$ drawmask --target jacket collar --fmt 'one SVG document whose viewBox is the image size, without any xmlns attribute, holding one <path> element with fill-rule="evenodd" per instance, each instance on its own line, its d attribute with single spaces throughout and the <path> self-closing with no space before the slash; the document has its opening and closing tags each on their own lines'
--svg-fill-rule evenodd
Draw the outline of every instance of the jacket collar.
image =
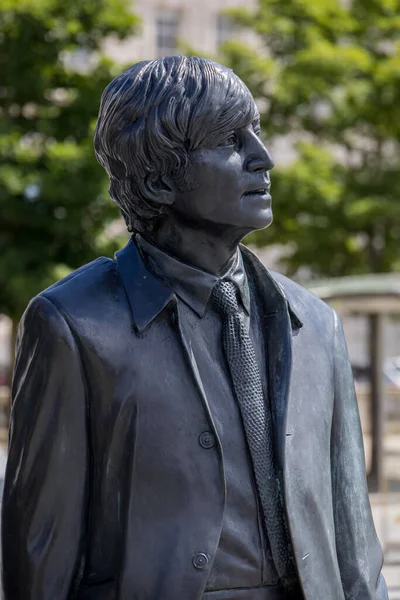
<svg viewBox="0 0 400 600">
<path fill-rule="evenodd" d="M 118 268 L 130 305 L 135 326 L 140 333 L 163 311 L 168 304 L 176 304 L 177 300 L 175 293 L 149 271 L 145 265 L 138 249 L 132 237 L 123 249 L 117 252 L 115 257 Z M 241 250 L 245 265 L 248 264 L 263 283 L 261 287 L 264 294 L 264 305 L 266 312 L 270 311 L 271 316 L 276 312 L 276 299 L 284 300 L 287 305 L 293 331 L 303 326 L 300 320 L 290 306 L 286 298 L 283 288 L 273 277 L 256 256 L 247 247 L 240 245 Z"/>
<path fill-rule="evenodd" d="M 139 332 L 142 332 L 153 319 L 169 304 L 176 301 L 176 297 L 172 290 L 166 286 L 147 269 L 132 238 L 125 247 L 116 253 L 115 257 L 118 268 L 130 305 L 133 317 L 134 324 Z"/>
<path fill-rule="evenodd" d="M 276 314 L 277 308 L 282 302 L 283 299 L 287 307 L 290 319 L 292 330 L 295 331 L 299 329 L 304 325 L 290 304 L 286 296 L 283 286 L 275 279 L 271 273 L 263 264 L 257 256 L 246 246 L 239 244 L 245 264 L 254 272 L 263 298 L 264 308 L 266 312 L 265 316 Z"/>
<path fill-rule="evenodd" d="M 274 439 L 277 462 L 280 470 L 284 473 L 284 458 L 286 439 L 286 421 L 290 390 L 292 363 L 292 337 L 296 331 L 302 327 L 302 323 L 293 310 L 286 297 L 283 288 L 248 248 L 241 247 L 243 258 L 248 272 L 252 271 L 262 299 L 264 314 L 264 319 L 267 335 L 265 336 L 266 344 L 268 391 L 271 404 L 275 435 Z"/>
</svg>

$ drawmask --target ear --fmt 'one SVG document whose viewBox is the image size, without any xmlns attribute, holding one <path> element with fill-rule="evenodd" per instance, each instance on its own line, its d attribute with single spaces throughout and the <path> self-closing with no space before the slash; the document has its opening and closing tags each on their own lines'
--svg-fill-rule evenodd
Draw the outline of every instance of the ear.
<svg viewBox="0 0 400 600">
<path fill-rule="evenodd" d="M 175 189 L 173 185 L 165 178 L 160 177 L 156 179 L 149 175 L 145 178 L 144 185 L 145 183 L 146 193 L 148 198 L 156 203 L 168 205 L 172 205 L 175 200 Z"/>
</svg>

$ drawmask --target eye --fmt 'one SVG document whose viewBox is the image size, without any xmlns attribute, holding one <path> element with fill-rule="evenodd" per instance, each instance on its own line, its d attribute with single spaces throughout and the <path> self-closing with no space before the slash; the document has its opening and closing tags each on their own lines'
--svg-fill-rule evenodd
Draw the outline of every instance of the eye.
<svg viewBox="0 0 400 600">
<path fill-rule="evenodd" d="M 219 145 L 220 146 L 230 146 L 234 145 L 238 143 L 238 135 L 235 133 L 233 133 L 230 135 L 222 141 Z"/>
</svg>

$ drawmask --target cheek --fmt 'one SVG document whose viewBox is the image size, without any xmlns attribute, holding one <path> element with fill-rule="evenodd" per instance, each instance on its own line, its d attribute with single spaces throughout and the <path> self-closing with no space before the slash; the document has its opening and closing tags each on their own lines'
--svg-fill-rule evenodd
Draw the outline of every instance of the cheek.
<svg viewBox="0 0 400 600">
<path fill-rule="evenodd" d="M 226 219 L 226 212 L 236 212 L 235 207 L 239 209 L 243 186 L 243 168 L 240 154 L 229 149 L 225 148 L 214 151 L 208 151 L 199 152 L 187 171 L 187 183 L 192 186 L 190 191 L 182 194 L 182 211 L 194 218 L 208 218 L 212 220 Z"/>
<path fill-rule="evenodd" d="M 203 165 L 201 170 L 203 179 L 207 187 L 219 193 L 230 190 L 231 192 L 237 190 L 238 192 L 241 190 L 243 173 L 240 156 L 235 152 L 223 157 L 219 157 L 212 162 L 208 162 Z"/>
</svg>

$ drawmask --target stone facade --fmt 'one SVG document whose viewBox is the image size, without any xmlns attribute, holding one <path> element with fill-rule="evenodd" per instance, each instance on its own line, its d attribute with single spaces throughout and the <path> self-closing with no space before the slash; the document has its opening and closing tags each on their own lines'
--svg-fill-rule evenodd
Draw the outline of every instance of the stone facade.
<svg viewBox="0 0 400 600">
<path fill-rule="evenodd" d="M 152 59 L 165 55 L 178 53 L 181 44 L 200 54 L 212 57 L 216 56 L 219 44 L 230 38 L 245 40 L 254 43 L 255 39 L 250 32 L 237 31 L 224 13 L 227 9 L 241 7 L 245 7 L 250 10 L 256 7 L 258 0 L 137 0 L 133 6 L 133 11 L 141 18 L 141 25 L 138 33 L 133 38 L 122 43 L 115 40 L 109 40 L 106 45 L 106 51 L 115 61 L 127 64 L 133 63 L 144 59 Z"/>
</svg>

